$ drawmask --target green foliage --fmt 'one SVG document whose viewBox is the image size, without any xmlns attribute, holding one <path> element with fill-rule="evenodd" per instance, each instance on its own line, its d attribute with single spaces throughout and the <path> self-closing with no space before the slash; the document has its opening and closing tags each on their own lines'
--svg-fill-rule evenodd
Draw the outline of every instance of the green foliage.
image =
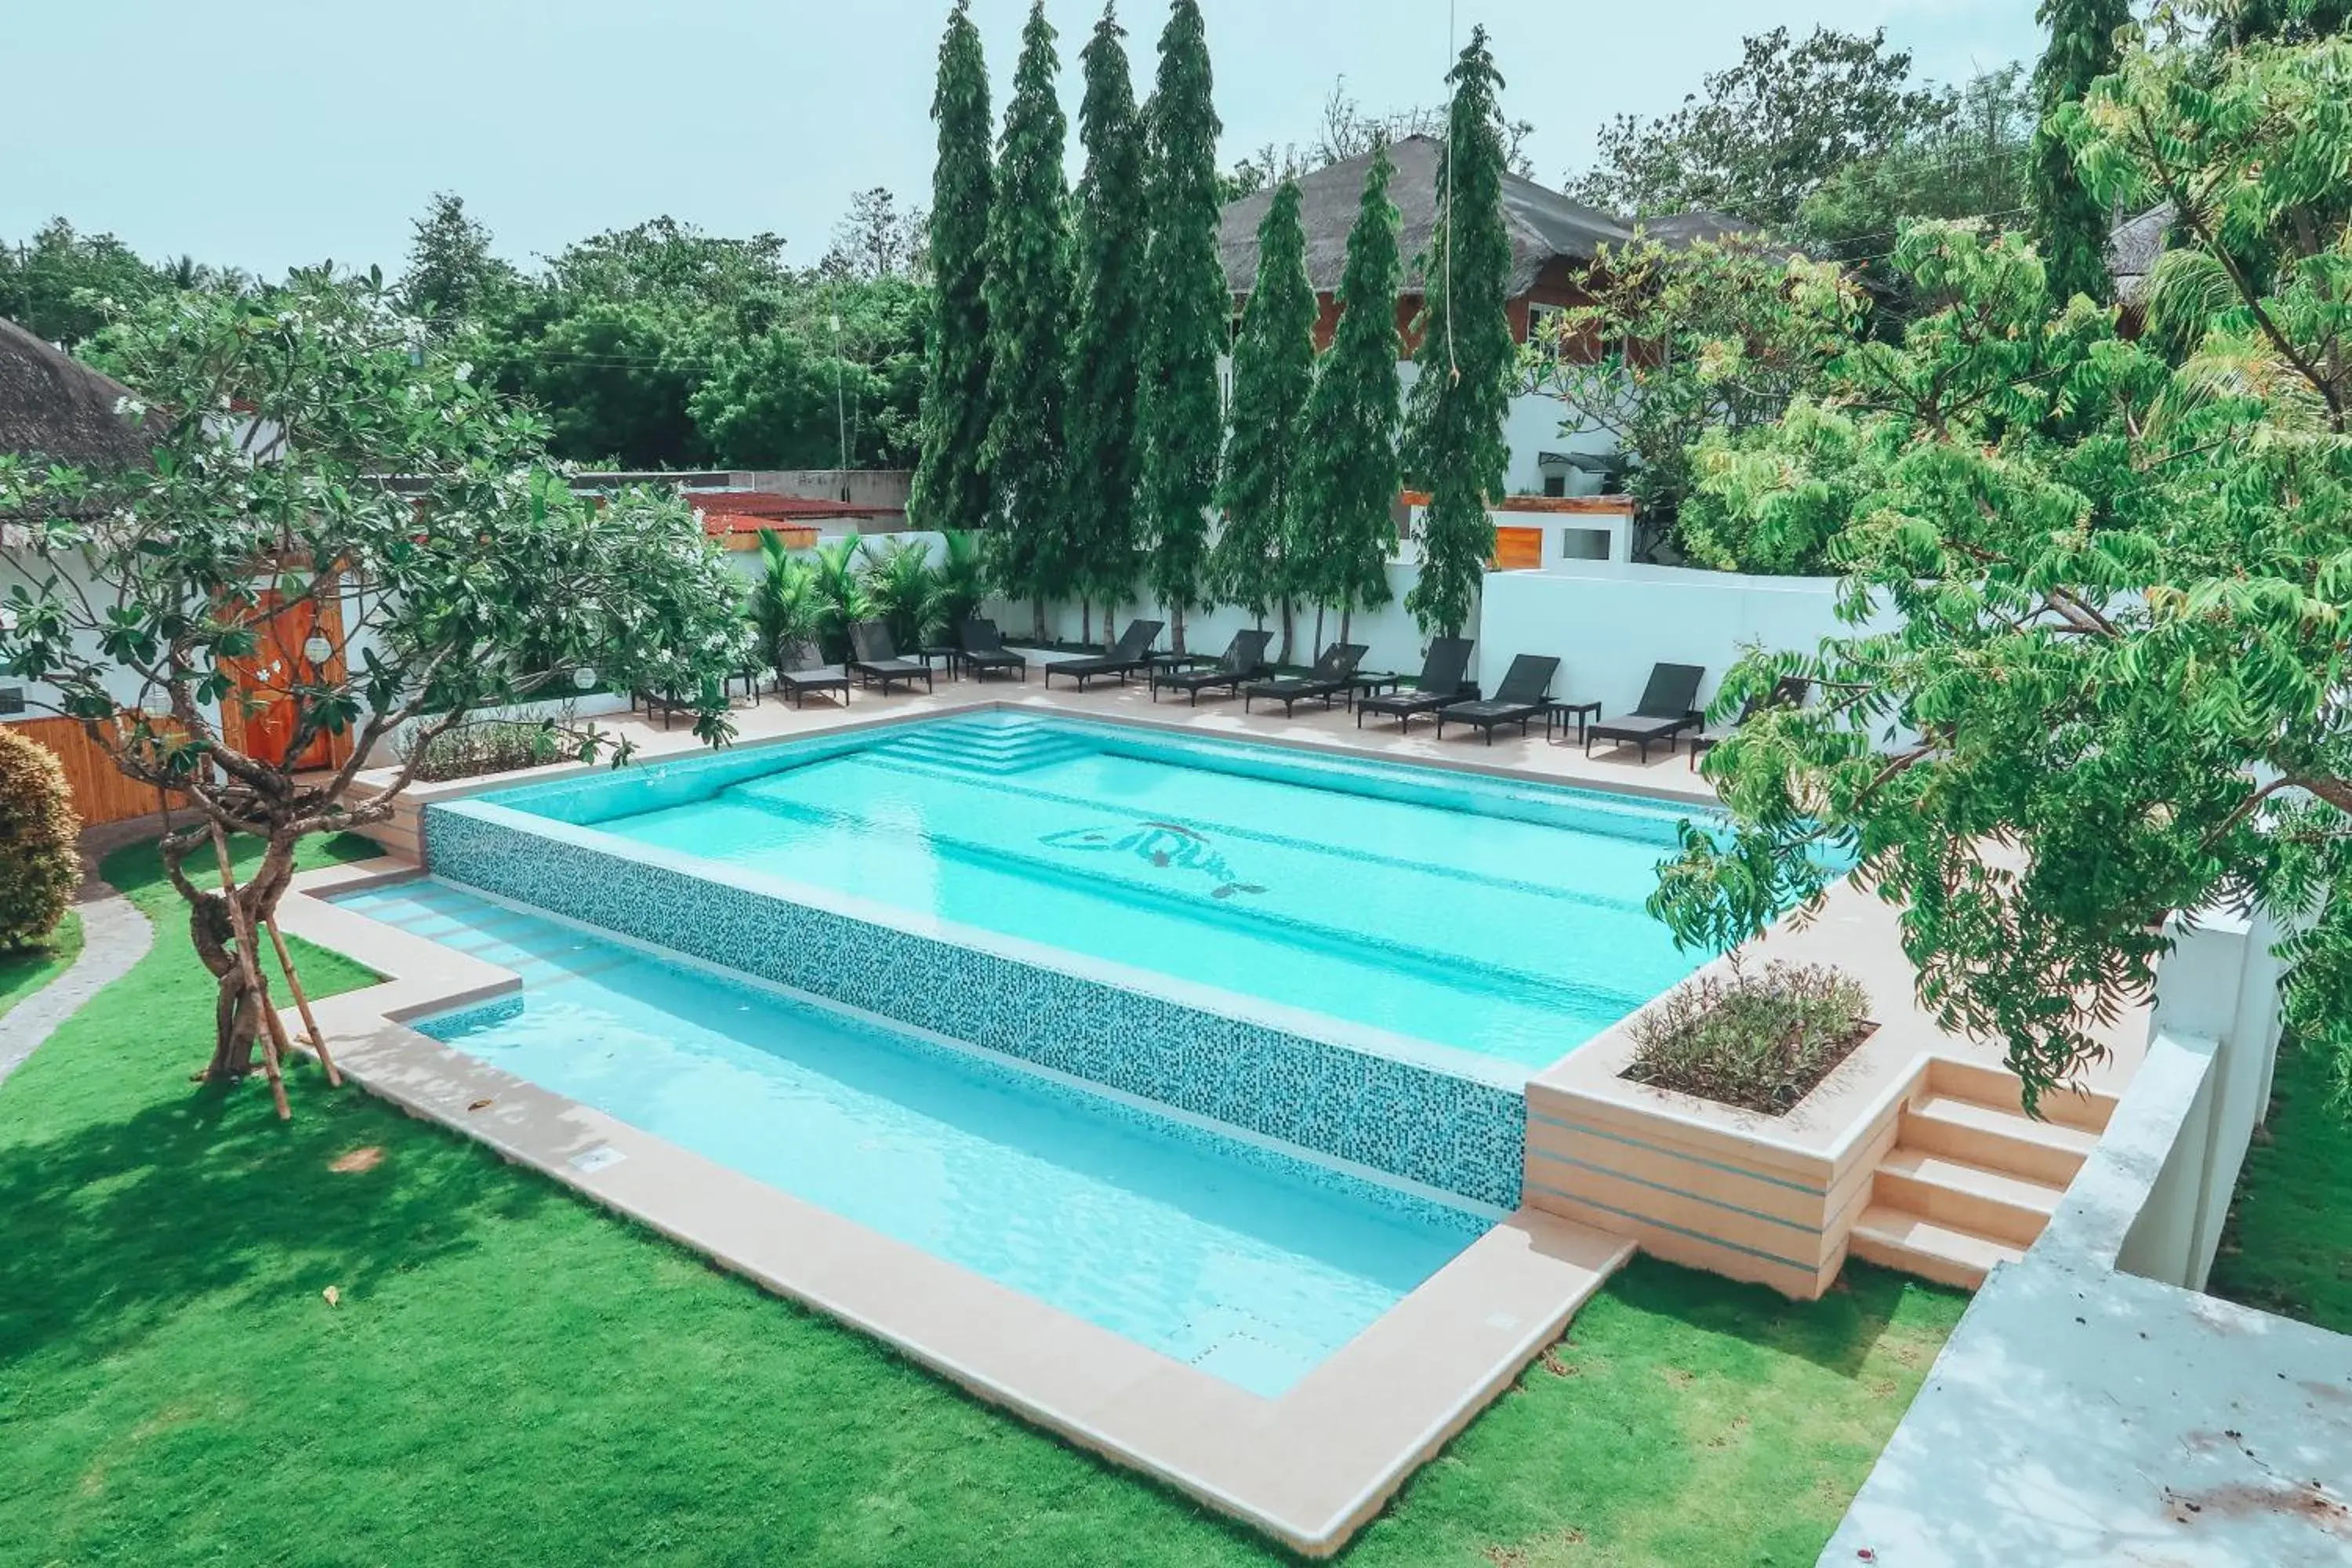
<svg viewBox="0 0 2352 1568">
<path fill-rule="evenodd" d="M 995 203 L 990 216 L 986 277 L 989 428 L 983 460 L 1000 512 L 991 542 L 997 581 L 1008 597 L 1041 601 L 1066 591 L 1076 574 L 1064 524 L 1065 461 L 1063 411 L 1071 288 L 1068 200 L 1063 161 L 1067 125 L 1055 94 L 1059 63 L 1042 0 L 1033 0 L 999 149 Z"/>
<path fill-rule="evenodd" d="M 395 298 L 403 310 L 425 321 L 438 334 L 488 313 L 495 302 L 520 281 L 513 267 L 491 253 L 492 236 L 487 226 L 466 213 L 462 197 L 445 192 L 436 194 L 425 215 L 415 220 L 407 268 L 396 286 Z"/>
<path fill-rule="evenodd" d="M 1234 355 L 1232 423 L 1218 498 L 1224 518 L 1211 562 L 1217 595 L 1263 618 L 1269 609 L 1292 598 L 1286 529 L 1295 479 L 1302 466 L 1306 404 L 1315 375 L 1314 331 L 1318 310 L 1307 269 L 1298 186 L 1286 180 L 1276 190 L 1258 229 L 1259 264 Z"/>
<path fill-rule="evenodd" d="M 1063 521 L 1070 555 L 1072 585 L 1082 598 L 1109 606 L 1125 601 L 1133 591 L 1139 534 L 1138 509 L 1139 369 L 1143 353 L 1143 280 L 1149 237 L 1144 214 L 1145 130 L 1134 102 L 1122 29 L 1108 4 L 1081 57 L 1085 79 L 1079 133 L 1088 159 L 1078 190 L 1074 285 L 1077 304 L 1068 363 L 1066 411 L 1067 468 Z"/>
<path fill-rule="evenodd" d="M 1423 522 L 1421 573 L 1405 603 L 1423 630 L 1454 636 L 1469 620 L 1486 563 L 1493 553 L 1494 531 L 1486 502 L 1502 493 L 1508 455 L 1504 428 L 1517 376 L 1517 354 L 1507 313 L 1513 257 L 1500 195 L 1504 161 L 1498 92 L 1503 85 L 1481 26 L 1447 76 L 1454 89 L 1443 162 L 1438 223 L 1423 268 L 1426 279 L 1415 379 L 1407 405 L 1406 465 L 1432 494 Z"/>
<path fill-rule="evenodd" d="M 564 726 L 554 719 L 534 721 L 485 716 L 425 735 L 401 737 L 397 754 L 414 764 L 414 778 L 425 783 L 481 776 L 545 765 L 568 758 L 572 749 L 565 743 Z"/>
<path fill-rule="evenodd" d="M 1570 411 L 1562 433 L 1604 432 L 1631 462 L 1628 487 L 1642 520 L 1695 562 L 1726 570 L 1801 574 L 1822 569 L 1826 536 L 1794 534 L 1763 542 L 1710 496 L 1690 494 L 1697 456 L 1778 421 L 1798 394 L 1818 384 L 1829 362 L 1848 346 L 1864 316 L 1865 296 L 1839 265 L 1791 257 L 1769 243 L 1734 237 L 1675 250 L 1643 237 L 1604 255 L 1587 280 L 1587 302 L 1562 312 L 1552 331 L 1531 339 L 1521 356 L 1529 384 L 1560 399 Z"/>
<path fill-rule="evenodd" d="M 2033 87 L 2043 119 L 2033 139 L 2031 177 L 2032 208 L 2032 233 L 2040 250 L 2053 297 L 2063 300 L 2078 292 L 2104 301 L 2112 293 L 2105 253 L 2114 214 L 2087 187 L 2075 167 L 2074 154 L 2065 142 L 2060 109 L 2079 102 L 2095 80 L 2112 70 L 2117 58 L 2116 32 L 2133 21 L 2129 0 L 2041 0 L 2036 18 L 2049 32 L 2049 43 L 2034 74 Z"/>
<path fill-rule="evenodd" d="M 901 651 L 912 650 L 930 640 L 940 606 L 937 578 L 926 542 L 899 536 L 880 536 L 860 543 L 861 582 L 867 617 L 883 620 Z"/>
<path fill-rule="evenodd" d="M 81 876 L 78 845 L 80 824 L 63 768 L 55 753 L 9 726 L 0 725 L 0 953 L 47 942 L 69 910 Z"/>
<path fill-rule="evenodd" d="M 452 339 L 451 352 L 478 352 L 494 385 L 545 412 L 552 454 L 570 460 L 656 468 L 700 466 L 709 461 L 709 444 L 696 425 L 690 403 L 703 378 L 712 343 L 694 312 L 675 300 L 619 298 L 545 290 L 521 297 L 513 310 L 473 337 Z"/>
<path fill-rule="evenodd" d="M 85 235 L 62 217 L 54 217 L 23 247 L 0 246 L 0 318 L 10 320 L 39 337 L 74 348 L 96 335 L 108 318 L 109 301 L 115 309 L 131 308 L 175 285 L 173 279 L 147 263 L 110 234 Z"/>
<path fill-rule="evenodd" d="M 1402 274 L 1398 247 L 1399 213 L 1387 194 L 1392 167 L 1384 147 L 1376 150 L 1350 231 L 1333 342 L 1321 363 L 1309 393 L 1288 505 L 1284 551 L 1292 591 L 1311 602 L 1337 606 L 1344 622 L 1354 610 L 1379 607 L 1391 597 L 1385 568 L 1397 540 L 1393 513 L 1402 478 L 1397 444 L 1402 416 L 1396 300 Z"/>
<path fill-rule="evenodd" d="M 821 609 L 819 623 L 821 644 L 828 660 L 837 662 L 845 658 L 850 646 L 849 628 L 858 621 L 871 617 L 873 611 L 860 572 L 860 539 L 856 536 L 846 536 L 819 544 L 811 555 L 814 588 Z"/>
<path fill-rule="evenodd" d="M 610 684 L 700 691 L 698 731 L 715 742 L 729 733 L 719 677 L 740 661 L 734 574 L 676 494 L 623 490 L 597 508 L 577 499 L 543 464 L 544 426 L 481 385 L 467 364 L 429 351 L 412 364 L 418 324 L 390 312 L 378 288 L 300 272 L 257 301 L 191 295 L 157 302 L 108 331 L 108 356 L 134 388 L 155 458 L 152 468 L 106 474 L 37 471 L 0 456 L 0 510 L 27 519 L 26 542 L 0 564 L 16 625 L 0 632 L 0 668 L 60 689 L 62 710 L 94 721 L 117 765 L 137 781 L 192 790 L 197 806 L 237 828 L 310 834 L 389 809 L 390 798 L 356 809 L 341 798 L 357 763 L 331 778 L 294 782 L 288 760 L 228 745 L 213 709 L 232 689 L 231 666 L 254 655 L 264 591 L 290 605 L 341 601 L 344 637 L 329 661 L 292 685 L 293 755 L 323 731 L 350 735 L 355 757 L 422 714 L 446 727 L 476 710 L 523 700 L 591 666 Z M 168 718 L 117 710 L 120 693 L 135 689 L 163 706 Z M 95 587 L 79 592 L 60 574 L 68 560 Z M 254 419 L 219 420 L 210 411 L 233 401 Z"/>
<path fill-rule="evenodd" d="M 932 606 L 927 618 L 940 631 L 951 637 L 981 608 L 987 593 L 986 562 L 981 535 L 958 530 L 943 535 L 942 555 L 934 571 Z"/>
<path fill-rule="evenodd" d="M 1759 973 L 1707 973 L 1676 989 L 1634 1019 L 1629 1028 L 1636 1049 L 1623 1075 L 1630 1079 L 1771 1115 L 1784 1114 L 1805 1098 L 1864 1037 L 1870 1002 L 1860 983 L 1832 966 L 1774 963 Z"/>
<path fill-rule="evenodd" d="M 775 531 L 763 529 L 760 534 L 762 573 L 748 595 L 747 613 L 757 633 L 757 653 L 772 668 L 782 670 L 797 647 L 821 647 L 827 631 L 828 606 L 819 591 L 816 568 L 810 561 L 793 555 Z"/>
<path fill-rule="evenodd" d="M 993 511 L 982 455 L 990 433 L 986 251 L 994 183 L 987 77 L 980 37 L 968 14 L 969 0 L 958 0 L 941 41 L 931 114 L 938 130 L 928 254 L 935 289 L 931 328 L 926 335 L 926 373 L 908 515 L 915 526 L 945 531 L 984 528 Z"/>
<path fill-rule="evenodd" d="M 905 278 L 887 275 L 858 286 L 805 289 L 789 300 L 778 323 L 758 337 L 719 348 L 710 372 L 688 399 L 688 413 L 713 461 L 724 467 L 747 468 L 905 468 L 913 461 L 922 372 L 920 336 L 931 309 L 928 292 Z"/>
<path fill-rule="evenodd" d="M 1211 65 L 1197 0 L 1174 0 L 1160 39 L 1155 95 L 1147 112 L 1149 156 L 1145 206 L 1150 232 L 1142 294 L 1145 322 L 1143 379 L 1139 399 L 1140 509 L 1149 551 L 1149 586 L 1170 612 L 1173 646 L 1182 650 L 1186 612 L 1210 603 L 1208 509 L 1213 497 L 1223 428 L 1216 363 L 1227 345 L 1232 304 L 1219 253 L 1220 192 L 1214 155 L 1221 126 L 1213 106 Z"/>
<path fill-rule="evenodd" d="M 2290 1039 L 2282 1045 L 2274 1068 L 2273 1099 L 2260 1135 L 2247 1151 L 2236 1195 L 2207 1288 L 2211 1294 L 2341 1333 L 2352 1333 L 2352 1273 L 2345 1266 L 2352 1252 L 2352 1207 L 2343 1198 L 2352 1188 L 2352 1123 L 2341 1114 L 2343 1085 L 2333 1077 L 2347 1063 Z"/>
<path fill-rule="evenodd" d="M 1647 121 L 1622 113 L 1600 132 L 1601 164 L 1570 184 L 1570 195 L 1602 208 L 1654 216 L 1697 209 L 1724 212 L 1770 226 L 1795 221 L 1805 198 L 1837 170 L 1856 161 L 1886 153 L 1945 116 L 1945 103 L 1935 92 L 1909 86 L 1910 55 L 1886 47 L 1883 29 L 1863 37 L 1820 27 L 1799 42 L 1784 27 L 1744 38 L 1741 63 L 1705 76 L 1700 92 L 1672 113 Z"/>
<path fill-rule="evenodd" d="M 1940 93 L 1944 112 L 1906 131 L 1888 147 L 1836 167 L 1802 200 L 1793 236 L 1811 257 L 1852 262 L 1874 297 L 1874 329 L 1883 336 L 1897 332 L 1915 310 L 1897 276 L 1885 264 L 1905 224 L 1923 219 L 1979 219 L 1996 226 L 2014 224 L 2024 209 L 2038 104 L 2022 68 L 2013 63 L 1981 73 L 1968 83 Z"/>
<path fill-rule="evenodd" d="M 1854 853 L 1859 879 L 1897 904 L 1922 998 L 1948 1027 L 2007 1044 L 2011 1064 L 2036 1091 L 2064 1082 L 2100 1048 L 2097 1027 L 2149 986 L 2168 919 L 2250 901 L 2288 928 L 2287 1011 L 2317 1047 L 2341 1059 L 2352 1047 L 2352 733 L 2339 703 L 2351 617 L 2352 374 L 2337 350 L 2352 322 L 2352 266 L 2338 174 L 2352 147 L 2352 41 L 2210 54 L 2201 37 L 2166 34 L 2126 53 L 2060 125 L 2098 200 L 2128 206 L 2173 200 L 2183 237 L 2150 282 L 2152 336 L 2188 345 L 2177 362 L 2084 301 L 2061 310 L 2032 247 L 1941 225 L 1913 229 L 1896 259 L 1933 309 L 1897 344 L 1856 342 L 1783 440 L 1756 439 L 1747 469 L 1702 481 L 1759 528 L 1795 495 L 1833 522 L 1851 631 L 1810 655 L 1749 658 L 1726 680 L 1725 706 L 1761 693 L 1777 675 L 1811 676 L 1824 702 L 1759 713 L 1710 755 L 1707 768 L 1738 824 L 1729 842 L 1693 833 L 1653 902 L 1684 938 L 1720 944 L 1823 887 L 1822 844 Z M 2266 284 L 2234 259 L 2261 248 L 2281 258 Z"/>
</svg>

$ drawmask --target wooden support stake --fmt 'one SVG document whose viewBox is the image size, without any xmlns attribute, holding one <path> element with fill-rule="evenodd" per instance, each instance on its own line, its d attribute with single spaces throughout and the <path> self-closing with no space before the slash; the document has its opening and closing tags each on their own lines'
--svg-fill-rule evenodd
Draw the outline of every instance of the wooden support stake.
<svg viewBox="0 0 2352 1568">
<path fill-rule="evenodd" d="M 267 929 L 303 1021 L 311 1047 L 331 1087 L 341 1088 L 342 1080 L 329 1053 L 322 1031 L 317 1024 L 306 994 L 302 987 L 288 945 L 273 913 L 266 918 Z"/>
<path fill-rule="evenodd" d="M 228 907 L 245 978 L 261 1011 L 265 1026 L 263 1044 L 265 1072 L 280 1121 L 290 1121 L 290 1110 L 280 1068 L 280 1055 L 291 1055 L 290 1042 L 284 1042 L 283 1026 L 268 995 L 256 952 L 256 936 L 235 896 L 234 873 L 225 837 L 216 820 L 209 825 L 221 878 L 224 899 Z"/>
</svg>

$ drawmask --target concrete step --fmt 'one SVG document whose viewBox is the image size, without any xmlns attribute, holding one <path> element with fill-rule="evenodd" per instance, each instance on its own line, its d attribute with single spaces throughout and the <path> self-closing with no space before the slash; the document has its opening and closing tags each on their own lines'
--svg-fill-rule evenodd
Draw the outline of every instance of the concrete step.
<svg viewBox="0 0 2352 1568">
<path fill-rule="evenodd" d="M 1850 1237 L 1850 1255 L 1878 1265 L 1969 1290 L 1979 1287 L 1994 1264 L 2021 1259 L 2023 1249 L 1937 1223 L 1922 1215 L 1874 1202 L 1858 1218 Z"/>
<path fill-rule="evenodd" d="M 2095 1145 L 2098 1134 L 2076 1127 L 2029 1120 L 2020 1113 L 1946 1094 L 1931 1092 L 1905 1110 L 1896 1147 L 1947 1156 L 1983 1169 L 2048 1185 L 2063 1187 L 2072 1178 Z"/>
<path fill-rule="evenodd" d="M 2061 1187 L 2031 1181 L 1936 1153 L 1897 1146 L 1877 1168 L 1873 1201 L 1985 1237 L 2023 1247 L 2036 1240 L 2064 1193 Z"/>
<path fill-rule="evenodd" d="M 2005 1068 L 1939 1057 L 1930 1061 L 1927 1081 L 1932 1090 L 2022 1115 L 2021 1082 Z M 2068 1090 L 2043 1094 L 2038 1108 L 2040 1120 L 2095 1132 L 2104 1131 L 2116 1104 L 2116 1097 L 2103 1091 Z"/>
</svg>

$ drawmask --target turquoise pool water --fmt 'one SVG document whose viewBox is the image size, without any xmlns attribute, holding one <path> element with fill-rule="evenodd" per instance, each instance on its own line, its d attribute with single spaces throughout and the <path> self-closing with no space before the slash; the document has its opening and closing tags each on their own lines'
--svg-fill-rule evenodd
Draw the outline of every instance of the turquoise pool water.
<svg viewBox="0 0 2352 1568">
<path fill-rule="evenodd" d="M 1467 1210 L 1374 1184 L 1056 1080 L 681 963 L 435 880 L 420 880 L 347 896 L 345 907 L 518 972 L 520 995 L 413 1026 L 467 1054 L 1258 1394 L 1279 1394 L 1474 1240 L 1489 1221 Z"/>
<path fill-rule="evenodd" d="M 843 748 L 775 750 L 772 766 L 745 777 L 749 758 L 625 771 L 540 805 L 529 790 L 498 799 L 628 838 L 1201 984 L 1523 1065 L 1552 1061 L 1686 976 L 1702 956 L 1680 952 L 1642 906 L 1685 810 L 1590 792 L 1076 721 L 996 714 L 890 728 Z"/>
</svg>

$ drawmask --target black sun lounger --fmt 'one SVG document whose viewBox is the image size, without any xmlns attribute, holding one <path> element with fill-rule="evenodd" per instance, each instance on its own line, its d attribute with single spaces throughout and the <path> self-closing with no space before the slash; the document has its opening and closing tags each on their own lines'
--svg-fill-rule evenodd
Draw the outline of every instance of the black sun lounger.
<svg viewBox="0 0 2352 1568">
<path fill-rule="evenodd" d="M 1123 683 L 1129 673 L 1146 667 L 1152 644 L 1163 628 L 1163 623 L 1139 619 L 1131 622 L 1108 654 L 1049 662 L 1044 666 L 1045 682 L 1049 688 L 1055 674 L 1073 678 L 1082 692 L 1088 679 L 1117 676 Z"/>
<path fill-rule="evenodd" d="M 1021 679 L 1025 683 L 1028 662 L 1025 657 L 1003 647 L 999 630 L 992 619 L 975 616 L 966 620 L 961 631 L 961 660 L 977 679 L 984 679 L 991 671 L 1017 671 Z"/>
<path fill-rule="evenodd" d="M 815 645 L 805 641 L 791 645 L 777 668 L 777 689 L 792 694 L 793 707 L 800 707 L 808 692 L 839 690 L 845 704 L 853 684 L 845 666 L 824 664 Z"/>
<path fill-rule="evenodd" d="M 1747 722 L 1758 712 L 1773 709 L 1804 707 L 1811 698 L 1811 683 L 1805 678 L 1783 677 L 1777 680 L 1770 692 L 1760 698 L 1752 698 L 1746 701 L 1730 727 L 1723 731 L 1708 730 L 1691 737 L 1688 752 L 1690 769 L 1695 772 L 1703 754 Z"/>
<path fill-rule="evenodd" d="M 1631 715 L 1596 720 L 1586 731 L 1586 752 L 1589 756 L 1596 739 L 1640 745 L 1641 761 L 1645 763 L 1648 744 L 1664 740 L 1672 749 L 1679 733 L 1702 727 L 1705 716 L 1696 709 L 1697 691 L 1705 675 L 1704 667 L 1660 663 L 1654 665 L 1639 704 Z"/>
<path fill-rule="evenodd" d="M 932 687 L 931 667 L 925 661 L 899 657 L 887 624 L 877 620 L 856 623 L 851 629 L 854 656 L 846 668 L 872 684 L 878 681 L 886 696 L 894 682 L 908 684 L 920 678 L 929 691 Z"/>
<path fill-rule="evenodd" d="M 1474 724 L 1484 731 L 1486 743 L 1491 744 L 1494 730 L 1503 723 L 1517 723 L 1524 735 L 1528 721 L 1543 713 L 1549 702 L 1549 690 L 1560 661 L 1556 657 L 1522 654 L 1516 657 L 1493 698 L 1449 704 L 1436 710 L 1437 730 L 1441 739 L 1445 722 Z"/>
<path fill-rule="evenodd" d="M 1423 668 L 1412 691 L 1364 696 L 1355 705 L 1359 729 L 1367 711 L 1398 717 L 1401 730 L 1409 729 L 1411 717 L 1433 711 L 1459 700 L 1473 646 L 1472 639 L 1450 637 L 1433 637 L 1426 655 Z"/>
<path fill-rule="evenodd" d="M 1307 675 L 1250 683 L 1243 688 L 1245 712 L 1255 700 L 1280 700 L 1288 718 L 1298 700 L 1319 699 L 1328 710 L 1336 697 L 1349 690 L 1358 666 L 1368 650 L 1367 645 L 1339 643 L 1328 647 Z"/>
<path fill-rule="evenodd" d="M 1164 670 L 1156 675 L 1151 684 L 1154 701 L 1162 688 L 1187 690 L 1194 706 L 1202 691 L 1222 689 L 1232 690 L 1265 671 L 1265 654 L 1272 634 L 1262 630 L 1236 631 L 1225 652 L 1213 664 L 1190 668 Z"/>
</svg>

